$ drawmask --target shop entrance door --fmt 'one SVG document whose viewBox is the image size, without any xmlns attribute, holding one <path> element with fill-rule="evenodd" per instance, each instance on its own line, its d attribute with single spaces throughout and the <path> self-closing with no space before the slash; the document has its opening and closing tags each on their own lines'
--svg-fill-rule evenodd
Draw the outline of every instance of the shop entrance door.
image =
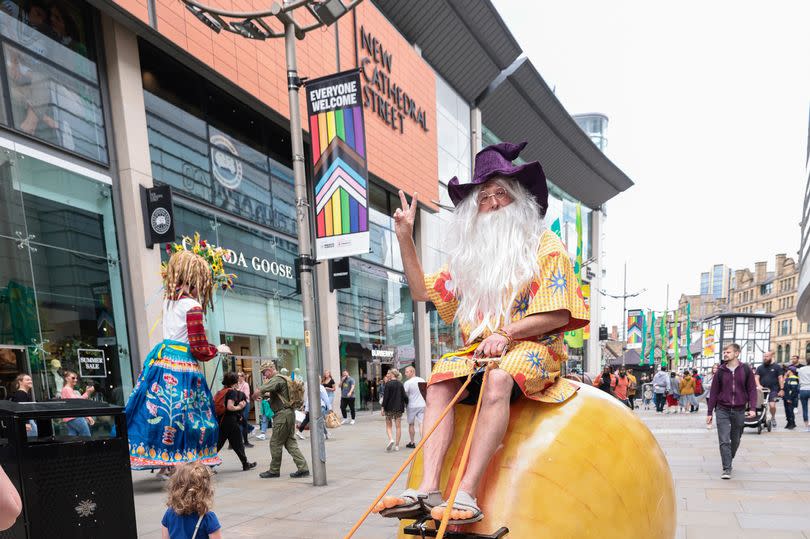
<svg viewBox="0 0 810 539">
<path fill-rule="evenodd" d="M 49 371 L 41 371 L 32 375 L 28 353 L 26 347 L 13 345 L 0 345 L 0 399 L 5 400 L 15 391 L 15 382 L 18 375 L 25 374 L 32 376 L 33 384 L 33 394 L 34 400 L 40 400 L 49 394 L 48 388 L 54 388 L 55 380 Z"/>
</svg>

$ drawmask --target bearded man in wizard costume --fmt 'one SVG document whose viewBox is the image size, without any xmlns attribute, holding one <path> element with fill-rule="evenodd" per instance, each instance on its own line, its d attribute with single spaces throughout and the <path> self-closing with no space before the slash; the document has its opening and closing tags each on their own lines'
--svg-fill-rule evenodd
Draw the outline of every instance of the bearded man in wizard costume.
<svg viewBox="0 0 810 539">
<path fill-rule="evenodd" d="M 414 300 L 433 302 L 445 324 L 459 323 L 466 347 L 437 361 L 426 389 L 425 426 L 433 425 L 461 387 L 462 379 L 477 371 L 460 402 L 474 405 L 479 399 L 482 375 L 472 357 L 500 358 L 499 367 L 491 370 L 482 398 L 478 429 L 472 442 L 469 461 L 450 515 L 450 525 L 470 524 L 485 517 L 476 502 L 476 493 L 485 470 L 504 437 L 509 420 L 510 404 L 521 397 L 548 403 L 563 403 L 578 390 L 575 385 L 560 376 L 562 362 L 567 359 L 562 333 L 587 325 L 588 313 L 566 249 L 558 236 L 544 227 L 543 218 L 549 202 L 545 175 L 538 161 L 516 166 L 512 163 L 527 144 L 502 143 L 486 147 L 476 155 L 473 181 L 462 185 L 456 177 L 447 184 L 450 197 L 456 207 L 447 238 L 449 259 L 446 267 L 432 275 L 424 275 L 412 237 L 417 201 L 416 192 L 410 205 L 400 190 L 402 207 L 394 213 L 396 231 L 408 280 Z M 442 461 L 453 437 L 454 422 L 452 412 L 424 444 L 424 473 L 419 489 L 408 489 L 399 496 L 386 497 L 374 508 L 384 516 L 415 519 L 427 508 L 435 519 L 441 519 L 448 507 L 439 490 Z"/>
<path fill-rule="evenodd" d="M 232 350 L 226 345 L 214 346 L 208 342 L 203 324 L 205 312 L 213 306 L 213 294 L 216 288 L 227 289 L 232 287 L 234 275 L 224 273 L 223 262 L 224 250 L 207 244 L 195 234 L 194 239 L 184 238 L 183 244 L 176 244 L 168 263 L 163 265 L 164 302 L 162 312 L 163 341 L 154 347 L 145 359 L 144 366 L 126 406 L 127 428 L 132 469 L 161 469 L 164 473 L 183 463 L 197 461 L 212 466 L 222 463 L 217 451 L 218 426 L 213 407 L 213 399 L 198 362 L 209 361 L 219 353 L 230 354 Z"/>
</svg>

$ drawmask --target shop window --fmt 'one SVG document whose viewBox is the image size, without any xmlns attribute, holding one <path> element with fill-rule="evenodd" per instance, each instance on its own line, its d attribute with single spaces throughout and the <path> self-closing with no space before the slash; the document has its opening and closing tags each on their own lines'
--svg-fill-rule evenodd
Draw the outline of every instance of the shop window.
<svg viewBox="0 0 810 539">
<path fill-rule="evenodd" d="M 140 52 L 149 144 L 153 176 L 157 182 L 170 185 L 174 190 L 253 223 L 294 236 L 297 232 L 293 172 L 291 168 L 289 138 L 285 130 L 263 118 L 254 111 L 150 46 L 141 42 Z"/>
<path fill-rule="evenodd" d="M 17 130 L 85 157 L 104 163 L 108 160 L 98 76 L 93 44 L 93 25 L 89 9 L 76 2 L 57 0 L 48 4 L 35 1 L 22 4 L 14 0 L 5 0 L 0 9 L 0 37 L 5 74 L 2 91 L 4 104 L 0 120 Z"/>
<path fill-rule="evenodd" d="M 0 260 L 0 345 L 16 350 L 15 365 L 0 369 L 0 381 L 5 387 L 17 372 L 30 373 L 34 381 L 34 395 L 37 400 L 58 397 L 63 384 L 63 374 L 68 369 L 79 373 L 81 387 L 95 385 L 95 399 L 123 405 L 132 387 L 132 366 L 129 352 L 110 186 L 36 159 L 0 150 Z"/>
</svg>

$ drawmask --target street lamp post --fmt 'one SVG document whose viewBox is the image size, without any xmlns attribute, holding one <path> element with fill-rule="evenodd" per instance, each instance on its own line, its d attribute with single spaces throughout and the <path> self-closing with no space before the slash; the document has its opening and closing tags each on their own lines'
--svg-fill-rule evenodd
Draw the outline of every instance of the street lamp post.
<svg viewBox="0 0 810 539">
<path fill-rule="evenodd" d="M 292 153 L 298 232 L 298 255 L 296 263 L 301 288 L 307 372 L 308 399 L 311 422 L 314 428 L 310 437 L 313 485 L 318 486 L 326 485 L 325 451 L 322 426 L 324 419 L 321 412 L 319 364 L 313 340 L 317 334 L 313 276 L 314 261 L 311 242 L 312 234 L 309 215 L 310 207 L 305 175 L 303 142 L 298 91 L 305 81 L 298 76 L 296 56 L 295 39 L 303 40 L 307 32 L 323 26 L 332 24 L 363 0 L 353 0 L 346 6 L 342 0 L 285 0 L 283 5 L 274 1 L 269 10 L 254 12 L 235 12 L 207 6 L 192 0 L 183 0 L 188 10 L 215 32 L 228 31 L 248 39 L 263 40 L 283 37 L 285 41 Z M 300 8 L 306 9 L 315 19 L 315 23 L 304 26 L 299 25 L 294 18 L 294 11 Z M 264 19 L 276 19 L 284 25 L 284 33 L 276 31 Z"/>
</svg>

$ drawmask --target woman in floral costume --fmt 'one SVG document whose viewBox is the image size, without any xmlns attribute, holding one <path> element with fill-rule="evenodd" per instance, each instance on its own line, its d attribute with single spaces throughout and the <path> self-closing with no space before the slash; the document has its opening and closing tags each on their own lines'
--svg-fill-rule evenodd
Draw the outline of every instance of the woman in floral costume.
<svg viewBox="0 0 810 539">
<path fill-rule="evenodd" d="M 211 360 L 219 353 L 230 354 L 231 350 L 225 345 L 214 346 L 208 342 L 203 324 L 203 317 L 208 307 L 212 307 L 212 295 L 216 285 L 226 289 L 232 285 L 233 276 L 224 274 L 222 267 L 222 250 L 210 246 L 196 236 L 190 251 L 178 244 L 168 263 L 163 266 L 164 296 L 162 323 L 164 340 L 154 347 L 145 359 L 143 370 L 126 405 L 127 426 L 132 469 L 169 469 L 186 462 L 199 461 L 206 465 L 218 465 L 221 461 L 217 452 L 218 426 L 213 407 L 213 399 L 198 362 Z"/>
</svg>

